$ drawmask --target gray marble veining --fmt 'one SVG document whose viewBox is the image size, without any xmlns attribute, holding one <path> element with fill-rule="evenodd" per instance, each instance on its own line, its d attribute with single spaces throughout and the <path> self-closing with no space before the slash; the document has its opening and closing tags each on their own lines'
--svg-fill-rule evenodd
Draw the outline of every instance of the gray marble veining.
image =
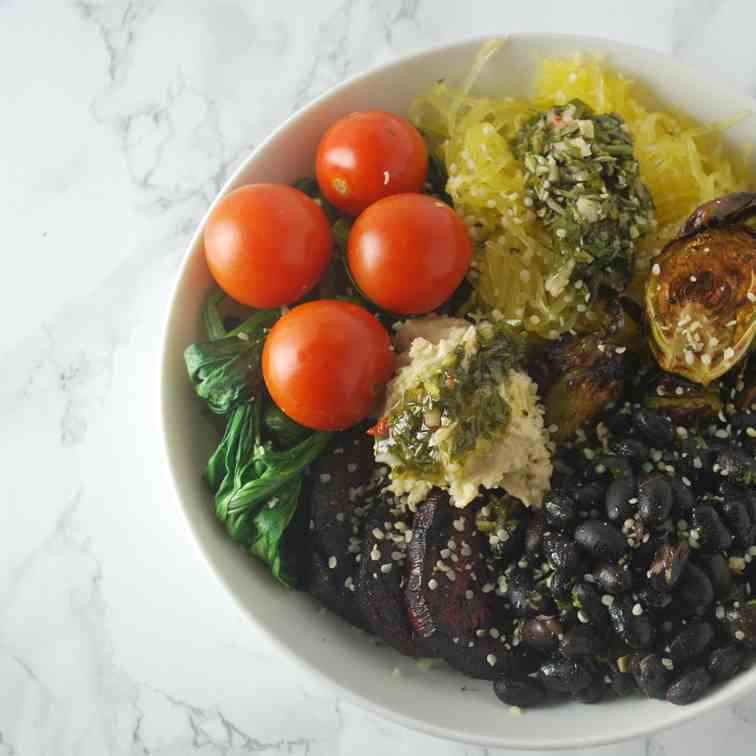
<svg viewBox="0 0 756 756">
<path fill-rule="evenodd" d="M 200 563 L 176 515 L 158 446 L 155 390 L 159 333 L 170 285 L 194 225 L 235 164 L 279 122 L 332 84 L 371 65 L 457 37 L 523 30 L 567 31 L 606 36 L 669 52 L 696 65 L 713 67 L 743 89 L 756 94 L 756 59 L 753 55 L 754 6 L 734 0 L 690 0 L 625 3 L 420 0 L 363 1 L 247 0 L 5 0 L 0 3 L 0 89 L 2 93 L 0 195 L 4 225 L 0 400 L 0 498 L 0 755 L 291 754 L 295 756 L 432 753 L 436 756 L 489 756 L 495 751 L 437 740 L 377 719 L 322 688 L 256 635 Z M 602 756 L 704 756 L 716 752 L 743 755 L 756 752 L 756 700 L 754 696 L 687 726 L 642 740 L 596 750 Z"/>
</svg>

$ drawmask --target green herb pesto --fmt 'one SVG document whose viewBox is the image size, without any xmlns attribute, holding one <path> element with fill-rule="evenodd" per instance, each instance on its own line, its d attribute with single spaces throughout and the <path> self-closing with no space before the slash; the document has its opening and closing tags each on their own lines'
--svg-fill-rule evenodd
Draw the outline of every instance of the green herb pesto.
<svg viewBox="0 0 756 756">
<path fill-rule="evenodd" d="M 446 357 L 436 371 L 423 377 L 422 381 L 404 393 L 398 406 L 391 411 L 387 419 L 388 436 L 377 441 L 376 451 L 388 451 L 399 461 L 394 470 L 397 475 L 412 474 L 437 484 L 442 476 L 440 453 L 461 464 L 469 453 L 485 451 L 496 437 L 505 430 L 510 413 L 508 405 L 499 393 L 499 386 L 509 371 L 522 365 L 524 346 L 506 325 L 485 323 L 477 327 L 477 351 L 467 355 L 462 344 Z M 450 434 L 440 442 L 434 436 L 439 428 L 453 426 Z"/>
<path fill-rule="evenodd" d="M 583 279 L 594 293 L 601 285 L 617 290 L 623 289 L 632 271 L 636 243 L 655 223 L 652 199 L 639 174 L 639 164 L 633 154 L 633 140 L 623 119 L 617 114 L 596 114 L 588 105 L 577 99 L 562 107 L 555 107 L 530 119 L 519 132 L 513 144 L 514 153 L 523 163 L 525 170 L 526 204 L 534 208 L 537 216 L 550 230 L 559 267 L 569 264 L 573 279 Z"/>
</svg>

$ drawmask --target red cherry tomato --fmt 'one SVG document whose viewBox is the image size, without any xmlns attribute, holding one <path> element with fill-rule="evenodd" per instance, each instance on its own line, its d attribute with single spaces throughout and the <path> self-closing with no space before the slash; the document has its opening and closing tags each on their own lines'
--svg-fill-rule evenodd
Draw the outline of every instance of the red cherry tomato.
<svg viewBox="0 0 756 756">
<path fill-rule="evenodd" d="M 467 228 L 452 208 L 435 198 L 420 194 L 402 194 L 380 200 L 361 214 L 353 226 L 348 241 L 348 264 L 355 283 L 367 297 L 384 309 L 397 314 L 419 314 L 433 310 L 447 300 L 462 281 L 469 266 L 472 254 L 472 246 Z"/>
<path fill-rule="evenodd" d="M 265 308 L 286 305 L 297 301 L 315 286 L 330 262 L 333 243 L 331 231 L 323 210 L 303 192 L 286 185 L 261 183 L 240 187 L 223 198 L 212 212 L 204 232 L 205 253 L 211 274 L 221 288 L 234 299 L 250 307 Z"/>
<path fill-rule="evenodd" d="M 356 112 L 338 120 L 325 133 L 320 142 L 317 154 L 316 173 L 319 187 L 329 202 L 348 215 L 356 216 L 375 201 L 393 194 L 420 191 L 426 177 L 428 158 L 425 144 L 418 130 L 403 117 L 381 111 Z"/>
<path fill-rule="evenodd" d="M 348 428 L 368 416 L 393 372 L 394 360 L 388 334 L 374 316 L 358 305 L 332 300 L 319 300 L 299 305 L 281 318 L 267 336 L 263 351 L 263 372 L 265 383 L 272 398 L 285 414 L 302 425 L 319 430 L 338 430 Z"/>
</svg>

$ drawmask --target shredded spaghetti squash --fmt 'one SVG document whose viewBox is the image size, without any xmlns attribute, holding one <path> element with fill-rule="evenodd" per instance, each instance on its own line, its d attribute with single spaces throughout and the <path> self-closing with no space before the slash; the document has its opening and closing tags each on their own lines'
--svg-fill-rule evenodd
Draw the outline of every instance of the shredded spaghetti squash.
<svg viewBox="0 0 756 756">
<path fill-rule="evenodd" d="M 544 59 L 532 100 L 470 95 L 476 76 L 502 42 L 496 41 L 484 45 L 468 77 L 457 89 L 441 80 L 415 100 L 409 115 L 426 137 L 433 154 L 445 164 L 448 175 L 446 189 L 468 226 L 477 250 L 471 274 L 474 291 L 471 307 L 482 312 L 492 312 L 540 337 L 554 339 L 567 330 L 589 330 L 601 317 L 600 303 L 591 301 L 578 286 L 568 286 L 570 270 L 555 264 L 551 235 L 525 201 L 525 177 L 523 166 L 513 153 L 511 143 L 522 126 L 534 114 L 579 98 L 598 113 L 617 113 L 624 119 L 634 140 L 634 154 L 640 164 L 641 178 L 652 194 L 658 226 L 639 243 L 629 293 L 641 287 L 651 260 L 667 240 L 673 238 L 693 208 L 719 195 L 748 188 L 735 164 L 725 152 L 721 133 L 731 122 L 702 125 L 680 112 L 653 110 L 641 86 L 595 59 Z"/>
</svg>

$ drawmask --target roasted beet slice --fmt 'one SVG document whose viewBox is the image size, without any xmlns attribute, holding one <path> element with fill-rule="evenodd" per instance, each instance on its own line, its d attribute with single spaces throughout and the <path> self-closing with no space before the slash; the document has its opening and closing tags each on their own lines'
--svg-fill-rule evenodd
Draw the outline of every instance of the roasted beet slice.
<svg viewBox="0 0 756 756">
<path fill-rule="evenodd" d="M 411 656 L 433 656 L 434 652 L 427 640 L 416 635 L 410 623 L 404 592 L 407 551 L 407 533 L 411 531 L 413 515 L 404 504 L 389 494 L 384 494 L 375 504 L 365 521 L 364 536 L 356 590 L 358 605 L 369 630 L 401 653 Z"/>
<path fill-rule="evenodd" d="M 380 487 L 380 482 L 373 456 L 371 436 L 366 435 L 362 427 L 344 434 L 340 434 L 314 464 L 306 488 L 306 503 L 308 507 L 310 532 L 309 591 L 328 608 L 358 627 L 366 628 L 366 623 L 358 606 L 356 590 L 361 556 L 365 517 L 372 507 Z"/>
<path fill-rule="evenodd" d="M 484 679 L 493 679 L 513 668 L 512 655 L 506 635 L 497 625 L 495 577 L 486 559 L 484 538 L 475 528 L 475 508 L 473 504 L 464 510 L 454 509 L 445 494 L 433 492 L 425 502 L 417 508 L 407 554 L 407 577 L 405 592 L 411 622 L 417 634 L 430 641 L 436 653 L 453 667 L 472 677 Z"/>
</svg>

